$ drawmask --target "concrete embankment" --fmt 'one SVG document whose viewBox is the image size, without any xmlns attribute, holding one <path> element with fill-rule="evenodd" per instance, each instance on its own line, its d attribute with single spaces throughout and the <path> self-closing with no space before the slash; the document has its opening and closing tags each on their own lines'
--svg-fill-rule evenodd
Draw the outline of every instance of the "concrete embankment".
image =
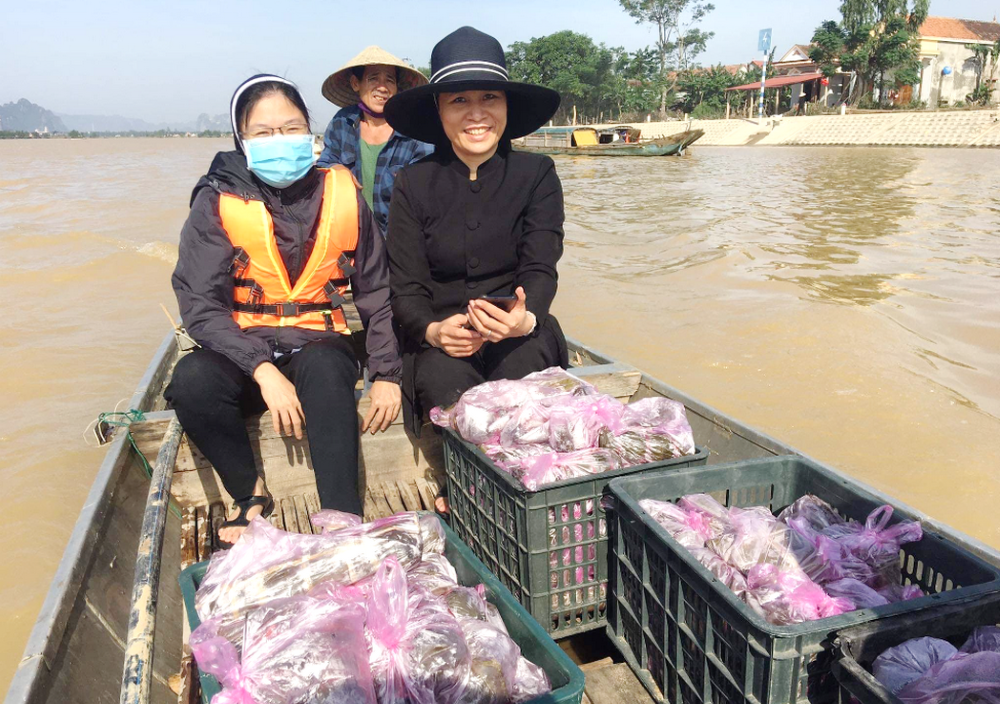
<svg viewBox="0 0 1000 704">
<path fill-rule="evenodd" d="M 818 146 L 822 145 L 883 146 L 1000 147 L 1000 109 L 946 112 L 901 112 L 768 118 L 760 126 L 756 120 L 738 119 L 635 123 L 641 129 L 643 138 L 653 138 L 672 135 L 689 128 L 705 130 L 705 135 L 696 144 L 700 146 Z"/>
</svg>

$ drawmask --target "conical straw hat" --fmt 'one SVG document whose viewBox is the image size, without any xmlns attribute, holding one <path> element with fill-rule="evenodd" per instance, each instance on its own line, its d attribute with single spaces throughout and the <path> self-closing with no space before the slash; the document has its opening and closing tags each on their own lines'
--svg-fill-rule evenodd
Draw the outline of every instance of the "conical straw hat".
<svg viewBox="0 0 1000 704">
<path fill-rule="evenodd" d="M 401 92 L 407 89 L 427 84 L 428 80 L 424 75 L 395 56 L 376 46 L 369 46 L 324 81 L 322 88 L 322 95 L 336 105 L 343 107 L 359 103 L 360 95 L 350 87 L 350 77 L 354 68 L 372 65 L 386 65 L 398 67 L 399 71 L 398 91 Z"/>
</svg>

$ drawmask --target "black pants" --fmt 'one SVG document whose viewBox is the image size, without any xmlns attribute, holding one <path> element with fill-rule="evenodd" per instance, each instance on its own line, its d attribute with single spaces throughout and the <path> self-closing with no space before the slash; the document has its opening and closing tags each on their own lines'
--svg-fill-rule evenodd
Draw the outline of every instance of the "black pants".
<svg viewBox="0 0 1000 704">
<path fill-rule="evenodd" d="M 475 355 L 463 358 L 451 357 L 438 348 L 426 348 L 417 353 L 414 362 L 414 389 L 425 412 L 436 406 L 448 406 L 456 402 L 464 391 L 482 382 L 503 379 L 520 379 L 528 374 L 554 366 L 568 367 L 565 338 L 555 318 L 549 315 L 546 321 L 534 336 L 508 339 L 497 343 L 485 343 Z"/>
<path fill-rule="evenodd" d="M 310 450 L 321 507 L 362 515 L 358 483 L 359 434 L 355 399 L 358 365 L 348 338 L 337 337 L 309 343 L 296 353 L 281 356 L 274 363 L 294 385 L 305 415 Z M 253 452 L 245 424 L 245 417 L 263 412 L 266 408 L 258 384 L 223 354 L 201 348 L 180 359 L 165 394 L 186 433 L 217 471 L 227 492 L 237 501 L 252 496 L 257 475 Z"/>
</svg>

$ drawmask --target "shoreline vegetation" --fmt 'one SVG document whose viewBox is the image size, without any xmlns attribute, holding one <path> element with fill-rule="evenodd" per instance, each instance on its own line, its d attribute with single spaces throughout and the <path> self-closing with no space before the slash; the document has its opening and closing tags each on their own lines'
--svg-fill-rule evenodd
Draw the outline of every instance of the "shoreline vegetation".
<svg viewBox="0 0 1000 704">
<path fill-rule="evenodd" d="M 0 129 L 0 139 L 45 139 L 120 138 L 215 138 L 232 137 L 232 133 L 223 131 L 207 130 L 200 132 L 180 132 L 167 130 L 147 131 L 91 132 L 84 132 L 73 130 L 66 132 L 32 132 L 20 130 L 7 131 Z"/>
</svg>

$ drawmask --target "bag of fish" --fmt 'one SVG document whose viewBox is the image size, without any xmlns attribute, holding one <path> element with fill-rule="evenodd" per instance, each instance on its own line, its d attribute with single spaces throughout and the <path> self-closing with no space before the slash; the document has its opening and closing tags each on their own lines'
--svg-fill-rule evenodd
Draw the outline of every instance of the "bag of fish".
<svg viewBox="0 0 1000 704">
<path fill-rule="evenodd" d="M 459 586 L 454 568 L 444 555 L 444 537 L 439 520 L 432 514 L 403 513 L 366 524 L 339 512 L 323 511 L 313 521 L 324 528 L 322 535 L 289 534 L 256 517 L 231 550 L 215 555 L 194 600 L 202 623 L 191 635 L 190 642 L 198 667 L 218 678 L 223 691 L 213 700 L 215 704 L 292 704 L 303 702 L 350 704 L 520 704 L 552 690 L 545 671 L 522 656 L 495 607 L 485 599 L 485 588 Z"/>
<path fill-rule="evenodd" d="M 436 407 L 430 413 L 432 423 L 455 430 L 464 440 L 478 445 L 497 466 L 518 478 L 527 489 L 534 491 L 556 482 L 695 453 L 693 435 L 682 404 L 662 397 L 648 398 L 626 405 L 609 395 L 600 393 L 590 384 L 557 367 L 553 367 L 520 379 L 487 382 L 467 390 L 455 405 L 447 409 Z"/>
<path fill-rule="evenodd" d="M 912 639 L 883 652 L 873 663 L 873 673 L 876 679 L 904 704 L 1000 704 L 1000 629 L 995 626 L 984 626 L 975 629 L 959 650 L 947 641 L 931 637 Z"/>
<path fill-rule="evenodd" d="M 805 495 L 775 517 L 766 507 L 726 508 L 708 494 L 683 496 L 677 503 L 645 499 L 639 501 L 640 507 L 753 610 L 773 624 L 794 624 L 923 596 L 923 592 L 914 585 L 903 585 L 898 555 L 902 544 L 920 540 L 923 532 L 918 522 L 905 521 L 889 526 L 893 507 L 884 505 L 871 513 L 864 524 L 842 518 L 828 503 L 813 495 Z"/>
</svg>

